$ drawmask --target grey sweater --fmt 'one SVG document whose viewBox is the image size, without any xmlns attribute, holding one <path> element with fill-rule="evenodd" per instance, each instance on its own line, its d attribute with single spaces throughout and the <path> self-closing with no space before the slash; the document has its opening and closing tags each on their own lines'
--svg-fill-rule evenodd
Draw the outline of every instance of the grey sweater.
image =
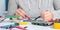
<svg viewBox="0 0 60 30">
<path fill-rule="evenodd" d="M 53 5 L 53 0 L 9 0 L 8 11 L 9 14 L 12 15 L 14 14 L 17 8 L 17 5 L 21 6 L 23 8 L 27 15 L 29 15 L 31 17 L 35 17 L 39 16 L 41 11 L 44 10 L 51 10 L 54 14 L 54 18 L 56 13 L 54 10 Z M 58 11 L 58 13 L 59 13 L 59 12 Z M 57 16 L 57 15 L 56 14 L 56 16 Z"/>
</svg>

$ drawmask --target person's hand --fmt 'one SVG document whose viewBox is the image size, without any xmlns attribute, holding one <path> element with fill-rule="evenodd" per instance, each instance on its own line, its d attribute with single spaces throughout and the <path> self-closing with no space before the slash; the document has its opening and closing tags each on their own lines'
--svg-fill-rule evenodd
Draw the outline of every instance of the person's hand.
<svg viewBox="0 0 60 30">
<path fill-rule="evenodd" d="M 18 18 L 23 19 L 24 18 L 26 13 L 20 8 L 18 9 L 17 9 L 15 14 L 18 16 L 21 16 Z"/>
<path fill-rule="evenodd" d="M 28 18 L 29 21 L 30 17 L 24 12 L 26 11 L 22 11 L 24 10 L 20 8 L 16 10 L 16 15 L 21 17 L 18 18 L 23 19 L 24 17 Z"/>
<path fill-rule="evenodd" d="M 41 17 L 45 20 L 43 21 L 51 21 L 51 20 L 53 17 L 53 13 L 51 11 L 47 10 L 43 10 L 41 13 Z"/>
</svg>

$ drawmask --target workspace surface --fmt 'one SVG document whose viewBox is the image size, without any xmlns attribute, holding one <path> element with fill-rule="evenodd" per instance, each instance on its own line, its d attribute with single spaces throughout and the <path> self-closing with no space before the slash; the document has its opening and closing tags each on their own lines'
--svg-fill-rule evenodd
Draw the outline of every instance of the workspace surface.
<svg viewBox="0 0 60 30">
<path fill-rule="evenodd" d="M 27 26 L 27 30 L 60 30 L 58 29 L 54 29 L 53 26 L 41 26 L 29 24 L 25 25 L 19 25 L 23 27 Z M 0 22 L 0 26 L 4 25 L 5 23 L 6 25 L 9 24 L 8 22 L 4 23 L 3 21 L 1 24 Z M 0 28 L 0 30 L 8 30 L 10 29 L 6 29 Z M 13 28 L 13 30 L 19 30 L 21 29 Z M 30 23 L 30 22 L 29 21 L 29 23 Z"/>
</svg>

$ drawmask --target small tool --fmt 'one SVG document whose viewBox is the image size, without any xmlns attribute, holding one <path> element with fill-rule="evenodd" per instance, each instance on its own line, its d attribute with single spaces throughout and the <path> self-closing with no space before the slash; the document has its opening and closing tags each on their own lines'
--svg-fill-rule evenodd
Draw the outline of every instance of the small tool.
<svg viewBox="0 0 60 30">
<path fill-rule="evenodd" d="M 29 16 L 25 15 L 25 16 L 28 20 L 32 20 L 31 19 Z"/>
<path fill-rule="evenodd" d="M 33 20 L 36 20 L 42 16 L 38 16 L 38 17 Z"/>
</svg>

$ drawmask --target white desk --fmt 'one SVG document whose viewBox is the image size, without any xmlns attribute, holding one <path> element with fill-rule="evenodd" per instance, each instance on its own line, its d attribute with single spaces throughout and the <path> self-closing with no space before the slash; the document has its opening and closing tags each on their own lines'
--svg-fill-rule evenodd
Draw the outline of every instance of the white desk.
<svg viewBox="0 0 60 30">
<path fill-rule="evenodd" d="M 27 26 L 27 29 L 30 30 L 56 30 L 58 29 L 55 29 L 51 26 L 41 26 L 29 24 L 27 25 L 21 25 L 19 26 L 24 26 L 22 27 Z M 4 29 L 0 28 L 0 30 L 10 30 L 8 29 Z M 21 29 L 13 28 L 13 30 L 19 30 Z M 1 26 L 2 25 L 6 24 L 5 23 L 1 23 L 3 24 L 0 23 Z M 8 22 L 6 23 L 7 24 L 8 24 Z M 60 30 L 59 28 L 58 30 L 59 30 Z"/>
<path fill-rule="evenodd" d="M 27 29 L 30 30 L 60 30 L 60 29 L 54 29 L 53 26 L 43 26 L 33 25 L 30 23 L 26 25 L 19 25 L 23 27 L 26 26 L 27 26 Z M 4 23 L 5 22 L 1 23 L 0 22 L 0 26 L 6 24 L 4 25 L 10 24 L 8 22 Z M 10 30 L 8 29 L 4 29 L 0 28 L 0 30 Z M 19 30 L 21 29 L 13 28 L 13 30 Z M 7 21 L 6 19 L 5 21 Z M 13 24 L 13 23 L 12 22 L 12 24 Z"/>
</svg>

